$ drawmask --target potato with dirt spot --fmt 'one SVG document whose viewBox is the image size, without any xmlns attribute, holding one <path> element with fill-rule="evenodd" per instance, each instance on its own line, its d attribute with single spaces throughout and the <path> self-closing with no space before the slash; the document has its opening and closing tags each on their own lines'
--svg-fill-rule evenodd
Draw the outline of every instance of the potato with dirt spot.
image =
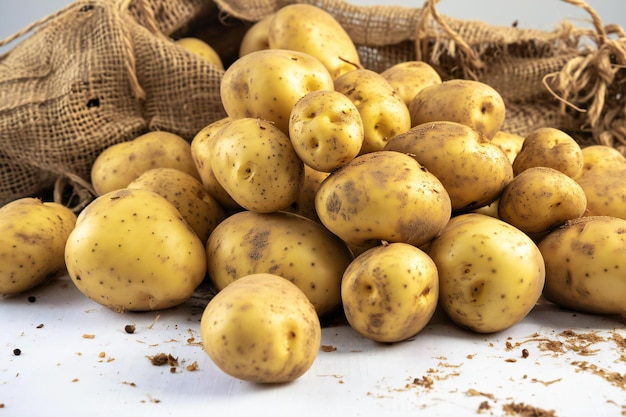
<svg viewBox="0 0 626 417">
<path fill-rule="evenodd" d="M 220 87 L 220 94 L 225 112 L 231 119 L 248 118 L 260 118 L 271 122 L 284 133 L 288 135 L 289 125 L 289 118 L 292 108 L 298 100 L 308 93 L 319 90 L 333 90 L 333 79 L 324 65 L 317 59 L 310 55 L 301 52 L 282 49 L 267 49 L 253 52 L 240 57 L 228 67 L 223 76 Z"/>
<path fill-rule="evenodd" d="M 232 198 L 219 182 L 216 177 L 210 164 L 210 144 L 213 137 L 218 130 L 231 121 L 231 119 L 227 117 L 215 121 L 202 128 L 194 137 L 190 143 L 191 155 L 196 167 L 202 183 L 204 187 L 213 198 L 226 210 L 237 210 L 242 207 L 235 201 Z"/>
<path fill-rule="evenodd" d="M 626 251 L 626 220 L 609 216 L 591 216 L 572 220 L 551 232 L 537 244 L 545 260 L 546 270 L 546 280 L 543 292 L 546 299 L 562 307 L 582 312 L 598 314 L 626 314 L 626 308 Z"/>
<path fill-rule="evenodd" d="M 552 168 L 557 170 L 572 178 L 577 177 L 582 171 L 584 159 L 580 145 L 568 134 L 562 130 L 550 127 L 543 127 L 534 130 L 525 136 L 521 148 L 512 164 L 514 173 L 516 175 L 531 167 L 540 166 Z"/>
<path fill-rule="evenodd" d="M 321 324 L 313 306 L 299 288 L 283 277 L 273 274 L 252 274 L 238 279 L 216 294 L 208 303 L 202 315 L 200 325 L 200 334 L 204 350 L 215 364 L 225 373 L 237 379 L 259 383 L 286 383 L 297 379 L 309 370 L 316 358 L 320 348 L 321 336 Z"/>
<path fill-rule="evenodd" d="M 98 197 L 81 211 L 65 246 L 65 261 L 70 278 L 81 292 L 94 301 L 119 312 L 159 310 L 179 305 L 190 297 L 206 276 L 206 255 L 203 243 L 172 203 L 155 192 L 141 189 L 120 189 Z"/>
<path fill-rule="evenodd" d="M 475 130 L 464 124 L 448 121 L 428 122 L 416 126 L 404 133 L 396 136 L 389 141 L 384 149 L 409 154 L 439 179 L 449 195 L 454 213 L 470 211 L 486 205 L 496 200 L 504 188 L 513 178 L 513 170 L 510 162 L 503 150 Z"/>
<path fill-rule="evenodd" d="M 350 161 L 359 154 L 364 140 L 364 129 L 360 114 L 353 102 L 343 94 L 336 91 L 315 91 L 304 95 L 294 106 L 290 114 L 289 129 L 289 136 L 296 152 L 305 164 L 318 171 L 330 172 Z"/>
<path fill-rule="evenodd" d="M 351 246 L 359 247 L 376 246 L 383 240 L 390 242 L 402 242 L 419 246 L 429 241 L 444 227 L 451 215 L 450 197 L 440 181 L 413 158 L 403 153 L 392 151 L 378 151 L 359 156 L 329 175 L 319 187 L 315 202 L 316 211 L 323 225 Z"/>
<path fill-rule="evenodd" d="M 576 177 L 576 181 L 585 193 L 587 201 L 585 216 L 611 216 L 626 219 L 626 164 L 623 166 L 608 166 L 604 169 L 594 168 L 596 169 L 583 170 L 582 174 Z"/>
<path fill-rule="evenodd" d="M 315 208 L 315 197 L 321 184 L 331 173 L 325 172 L 317 171 L 305 165 L 304 173 L 304 181 L 299 191 L 295 201 L 288 207 L 284 211 L 295 213 L 311 219 L 319 223 L 320 221 Z"/>
<path fill-rule="evenodd" d="M 545 265 L 540 251 L 530 237 L 510 224 L 493 217 L 476 213 L 467 213 L 452 218 L 448 224 L 431 243 L 428 252 L 437 266 L 439 277 L 439 298 L 440 304 L 449 317 L 460 326 L 479 333 L 493 333 L 507 329 L 523 320 L 536 304 L 541 295 L 545 279 Z"/>
<path fill-rule="evenodd" d="M 460 79 L 452 79 L 424 88 L 416 94 L 409 106 L 412 126 L 434 121 L 450 121 L 464 124 L 477 131 L 488 139 L 492 139 L 504 124 L 506 108 L 503 98 L 494 88 L 480 81 Z"/>
<path fill-rule="evenodd" d="M 532 236 L 537 236 L 565 223 L 566 221 L 584 216 L 587 206 L 587 199 L 583 188 L 573 179 L 563 173 L 552 168 L 544 167 L 532 167 L 525 170 L 515 177 L 505 188 L 500 196 L 498 207 L 498 218 L 514 226 Z"/>
<path fill-rule="evenodd" d="M 392 66 L 381 72 L 381 76 L 386 79 L 402 99 L 408 107 L 416 94 L 424 88 L 433 85 L 442 83 L 441 75 L 430 65 L 423 61 L 402 61 Z"/>
<path fill-rule="evenodd" d="M 173 133 L 162 131 L 153 131 L 141 135 L 132 140 L 115 144 L 104 149 L 96 158 L 91 169 L 91 182 L 98 196 L 112 191 L 124 188 L 144 172 L 150 169 L 162 167 L 176 168 L 200 180 L 199 175 L 191 155 L 190 144 L 183 138 Z"/>
<path fill-rule="evenodd" d="M 352 254 L 344 243 L 320 224 L 310 219 L 292 213 L 280 212 L 260 214 L 248 211 L 242 211 L 232 215 L 219 224 L 209 238 L 206 245 L 208 274 L 218 291 L 243 276 L 255 273 L 271 273 L 279 275 L 292 282 L 301 289 L 314 306 L 320 316 L 337 308 L 341 303 L 340 288 L 342 274 L 352 259 Z"/>
<path fill-rule="evenodd" d="M 333 79 L 360 67 L 360 58 L 357 49 L 352 40 L 342 25 L 327 11 L 319 7 L 309 4 L 297 3 L 284 6 L 275 12 L 268 29 L 269 45 L 271 49 L 283 49 L 299 51 L 311 55 L 320 61 L 327 68 Z"/>
<path fill-rule="evenodd" d="M 402 99 L 386 79 L 376 72 L 365 69 L 357 69 L 343 75 L 335 80 L 334 89 L 350 98 L 358 110 L 363 124 L 364 136 L 360 154 L 382 150 L 388 141 L 393 137 L 408 130 L 411 126 L 409 110 Z"/>
<path fill-rule="evenodd" d="M 270 122 L 252 118 L 234 119 L 217 131 L 210 142 L 209 163 L 217 180 L 234 201 L 244 209 L 259 212 L 272 212 L 282 210 L 292 204 L 296 199 L 304 178 L 304 164 L 295 151 L 289 137 Z"/>
<path fill-rule="evenodd" d="M 362 335 L 374 341 L 391 343 L 405 340 L 417 334 L 427 325 L 434 313 L 438 302 L 438 275 L 436 266 L 430 257 L 423 251 L 414 246 L 403 243 L 393 243 L 377 246 L 361 254 L 348 266 L 343 274 L 341 292 L 342 303 L 345 315 L 351 327 Z"/>
<path fill-rule="evenodd" d="M 145 172 L 127 186 L 128 189 L 142 189 L 152 191 L 164 197 L 178 209 L 184 219 L 196 233 L 204 244 L 212 231 L 226 216 L 224 209 L 218 203 L 203 187 L 201 182 L 188 174 L 173 168 L 156 168 Z"/>
<path fill-rule="evenodd" d="M 588 171 L 597 171 L 601 172 L 608 168 L 618 167 L 616 168 L 626 167 L 626 157 L 619 151 L 615 148 L 607 145 L 596 144 L 598 145 L 585 146 L 581 150 L 583 157 L 583 166 L 582 171 L 579 176 L 584 174 Z"/>
<path fill-rule="evenodd" d="M 0 208 L 0 295 L 9 295 L 22 293 L 44 283 L 65 272 L 64 252 L 66 240 L 73 229 L 76 221 L 76 215 L 69 208 L 55 202 L 44 202 L 35 198 L 26 197 L 9 202 Z"/>
</svg>

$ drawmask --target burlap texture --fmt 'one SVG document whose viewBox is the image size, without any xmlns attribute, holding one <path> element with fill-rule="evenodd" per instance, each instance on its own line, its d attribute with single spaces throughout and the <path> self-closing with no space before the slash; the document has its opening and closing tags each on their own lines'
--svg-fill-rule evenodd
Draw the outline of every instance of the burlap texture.
<svg viewBox="0 0 626 417">
<path fill-rule="evenodd" d="M 128 140 L 145 131 L 156 129 L 168 130 L 190 139 L 202 126 L 224 115 L 218 91 L 222 72 L 171 44 L 169 37 L 191 35 L 203 38 L 219 50 L 226 64 L 236 59 L 238 41 L 250 25 L 287 4 L 298 2 L 315 4 L 331 13 L 341 23 L 358 47 L 363 66 L 379 72 L 398 62 L 420 59 L 433 65 L 444 78 L 474 78 L 494 86 L 503 95 L 508 109 L 504 129 L 522 135 L 537 127 L 550 126 L 566 130 L 582 144 L 601 143 L 626 150 L 626 37 L 620 27 L 604 24 L 591 8 L 579 0 L 564 0 L 588 11 L 595 29 L 583 29 L 566 22 L 556 22 L 554 31 L 497 27 L 478 21 L 467 21 L 439 15 L 434 0 L 425 2 L 421 7 L 357 6 L 338 0 L 95 0 L 78 2 L 54 17 L 0 60 L 0 202 L 32 194 L 53 183 L 69 185 L 70 190 L 86 191 L 79 201 L 88 199 L 90 165 L 100 151 L 113 143 Z"/>
<path fill-rule="evenodd" d="M 0 59 L 0 202 L 4 203 L 22 196 L 36 195 L 55 182 L 63 189 L 65 184 L 79 195 L 77 204 L 82 204 L 90 198 L 90 169 L 97 155 L 111 144 L 129 140 L 149 130 L 166 130 L 190 139 L 206 124 L 225 115 L 219 96 L 219 84 L 222 72 L 203 60 L 175 45 L 166 35 L 185 26 L 192 17 L 216 6 L 212 3 L 195 0 L 159 3 L 159 7 L 146 8 L 137 2 L 131 5 L 114 1 L 96 0 L 73 3 L 16 46 Z"/>
</svg>

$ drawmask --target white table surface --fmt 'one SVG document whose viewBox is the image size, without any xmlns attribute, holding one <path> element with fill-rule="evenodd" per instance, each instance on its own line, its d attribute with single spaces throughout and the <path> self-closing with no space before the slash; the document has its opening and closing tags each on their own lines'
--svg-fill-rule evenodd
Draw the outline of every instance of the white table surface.
<svg viewBox="0 0 626 417">
<path fill-rule="evenodd" d="M 322 348 L 310 370 L 294 382 L 282 385 L 259 385 L 234 379 L 217 369 L 200 345 L 199 319 L 210 295 L 202 289 L 185 304 L 169 310 L 141 313 L 116 313 L 89 300 L 76 289 L 67 276 L 22 295 L 0 300 L 1 331 L 0 336 L 0 416 L 185 416 L 190 414 L 220 416 L 398 416 L 420 415 L 437 416 L 509 416 L 509 404 L 524 404 L 545 416 L 622 416 L 626 414 L 626 333 L 624 317 L 593 316 L 559 309 L 543 301 L 518 325 L 496 334 L 484 335 L 461 330 L 438 311 L 427 327 L 411 340 L 391 345 L 376 343 L 362 337 L 340 320 L 325 325 L 322 336 Z M 178 360 L 178 367 L 154 366 L 148 358 L 160 353 L 170 354 Z M 137 326 L 134 334 L 127 334 L 124 328 L 128 323 Z M 186 369 L 196 361 L 197 370 Z M 18 357 L 13 352 L 15 348 L 22 350 Z"/>
</svg>

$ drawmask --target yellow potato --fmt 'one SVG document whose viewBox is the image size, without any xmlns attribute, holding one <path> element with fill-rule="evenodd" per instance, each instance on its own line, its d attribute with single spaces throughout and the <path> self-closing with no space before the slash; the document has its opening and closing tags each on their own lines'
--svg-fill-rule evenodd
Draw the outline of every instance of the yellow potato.
<svg viewBox="0 0 626 417">
<path fill-rule="evenodd" d="M 545 260 L 546 270 L 546 279 L 543 293 L 546 299 L 562 307 L 588 313 L 605 314 L 626 314 L 626 276 L 624 272 L 626 268 L 626 240 L 623 235 L 626 228 L 626 220 L 608 216 L 592 216 L 573 220 L 551 232 L 540 241 L 538 245 Z"/>
<path fill-rule="evenodd" d="M 216 66 L 219 70 L 224 70 L 224 66 L 221 58 L 214 48 L 204 41 L 200 39 L 193 37 L 185 37 L 185 38 L 176 39 L 175 43 L 190 52 L 197 55 Z"/>
<path fill-rule="evenodd" d="M 240 57 L 256 51 L 269 49 L 269 29 L 270 23 L 274 16 L 273 12 L 260 20 L 254 23 L 251 27 L 247 29 L 240 43 L 239 50 L 239 55 Z"/>
<path fill-rule="evenodd" d="M 505 188 L 500 197 L 498 205 L 498 218 L 516 227 L 531 236 L 544 233 L 555 227 L 563 224 L 568 220 L 581 217 L 585 212 L 587 205 L 586 195 L 582 187 L 573 179 L 563 173 L 552 168 L 544 167 L 532 167 L 525 170 L 515 177 Z"/>
<path fill-rule="evenodd" d="M 301 52 L 281 49 L 268 49 L 252 52 L 241 57 L 228 67 L 223 76 L 220 88 L 220 93 L 224 109 L 227 115 L 233 119 L 244 118 L 260 118 L 271 122 L 283 132 L 288 135 L 289 117 L 292 109 L 296 102 L 307 93 L 318 90 L 333 90 L 333 79 L 324 65 L 317 59 L 307 54 Z"/>
<path fill-rule="evenodd" d="M 326 172 L 316 171 L 306 165 L 304 167 L 304 181 L 299 191 L 295 201 L 288 207 L 284 210 L 286 211 L 301 215 L 318 222 L 320 221 L 315 208 L 315 198 L 318 189 L 323 180 L 331 174 Z"/>
<path fill-rule="evenodd" d="M 350 98 L 357 108 L 362 120 L 364 131 L 364 137 L 360 154 L 382 150 L 389 139 L 408 130 L 411 124 L 410 115 L 407 107 L 402 99 L 390 84 L 379 74 L 373 71 L 365 69 L 358 69 L 347 73 L 336 79 L 334 89 Z"/>
<path fill-rule="evenodd" d="M 364 247 L 378 245 L 381 240 L 392 242 L 402 242 L 419 246 L 429 241 L 444 227 L 451 215 L 450 199 L 447 192 L 439 180 L 413 158 L 403 153 L 392 151 L 378 151 L 359 156 L 329 175 L 319 187 L 315 202 L 316 210 L 321 222 L 330 230 L 351 246 Z"/>
<path fill-rule="evenodd" d="M 219 224 L 209 238 L 206 245 L 208 264 L 208 275 L 219 291 L 242 276 L 256 273 L 271 273 L 279 275 L 292 282 L 301 289 L 314 306 L 320 316 L 337 308 L 341 303 L 340 284 L 343 272 L 352 259 L 352 255 L 345 244 L 320 224 L 309 219 L 292 213 L 280 212 L 260 214 L 248 211 L 242 211 L 232 215 Z"/>
<path fill-rule="evenodd" d="M 296 152 L 305 164 L 318 171 L 330 172 L 350 161 L 359 154 L 364 138 L 363 124 L 358 110 L 351 100 L 343 94 L 335 91 L 315 91 L 304 95 L 294 106 L 290 114 L 289 131 L 289 136 Z"/>
<path fill-rule="evenodd" d="M 503 125 L 505 117 L 505 104 L 500 94 L 492 87 L 479 81 L 459 79 L 453 79 L 424 88 L 416 94 L 409 106 L 412 126 L 433 121 L 451 121 L 467 125 L 491 140 Z"/>
<path fill-rule="evenodd" d="M 386 144 L 385 149 L 409 154 L 439 179 L 449 194 L 453 212 L 469 211 L 479 208 L 496 200 L 504 188 L 513 178 L 512 166 L 503 150 L 473 129 L 466 125 L 449 121 L 428 122 L 415 126 L 408 131 L 393 138 Z"/>
<path fill-rule="evenodd" d="M 408 107 L 416 94 L 424 88 L 431 85 L 440 84 L 442 80 L 438 72 L 428 63 L 421 61 L 402 61 L 384 70 L 381 74 L 396 91 Z"/>
<path fill-rule="evenodd" d="M 210 145 L 213 135 L 226 124 L 230 122 L 230 118 L 226 117 L 215 121 L 202 128 L 193 138 L 190 145 L 191 155 L 203 185 L 210 195 L 226 210 L 237 210 L 242 208 L 228 193 L 215 177 L 213 170 L 210 164 Z"/>
<path fill-rule="evenodd" d="M 142 189 L 155 192 L 165 198 L 176 207 L 184 219 L 204 243 L 213 229 L 226 217 L 224 210 L 216 200 L 212 198 L 204 188 L 201 182 L 188 174 L 173 168 L 155 168 L 145 172 L 127 186 L 128 189 Z"/>
<path fill-rule="evenodd" d="M 40 285 L 65 272 L 64 250 L 66 241 L 76 222 L 76 215 L 68 208 L 60 204 L 51 202 L 43 202 L 39 199 L 27 197 L 9 202 L 0 208 L 0 295 L 18 294 Z"/>
<path fill-rule="evenodd" d="M 428 252 L 438 268 L 440 304 L 449 317 L 460 326 L 479 333 L 492 333 L 507 329 L 523 320 L 533 308 L 541 295 L 545 277 L 545 268 L 543 259 L 537 245 L 523 232 L 511 225 L 493 217 L 476 213 L 467 213 L 452 218 L 448 224 L 431 243 Z"/>
<path fill-rule="evenodd" d="M 517 134 L 509 132 L 503 131 L 498 131 L 491 140 L 491 142 L 501 147 L 509 159 L 512 164 L 517 155 L 521 149 L 524 140 L 524 136 Z"/>
<path fill-rule="evenodd" d="M 572 178 L 577 177 L 582 171 L 584 159 L 580 145 L 568 134 L 559 129 L 548 127 L 542 127 L 534 130 L 525 136 L 522 146 L 513 163 L 513 170 L 515 175 L 530 167 L 539 166 L 552 168 L 557 170 Z"/>
<path fill-rule="evenodd" d="M 299 3 L 282 6 L 275 14 L 269 25 L 269 47 L 275 49 L 285 49 L 299 51 L 310 55 L 322 62 L 334 79 L 361 66 L 359 54 L 352 40 L 341 24 L 326 10 L 310 4 Z"/>
<path fill-rule="evenodd" d="M 602 171 L 608 168 L 617 167 L 622 167 L 626 166 L 626 157 L 619 151 L 617 149 L 610 146 L 598 144 L 584 147 L 581 150 L 583 157 L 583 167 L 581 173 L 578 175 L 582 175 L 588 171 L 593 171 L 598 170 Z"/>
<path fill-rule="evenodd" d="M 293 381 L 307 372 L 315 360 L 320 347 L 321 337 L 321 325 L 315 310 L 304 294 L 294 284 L 279 276 L 271 274 L 254 274 L 240 278 L 221 291 L 209 301 L 201 317 L 200 332 L 204 350 L 215 364 L 225 373 L 235 378 L 258 383 L 283 383 Z"/>
<path fill-rule="evenodd" d="M 206 257 L 204 245 L 193 230 L 183 219 L 179 211 L 166 199 L 154 192 L 140 189 L 120 189 L 100 196 L 91 202 L 78 216 L 75 227 L 69 235 L 65 249 L 65 261 L 70 278 L 80 291 L 94 301 L 119 312 L 158 310 L 179 305 L 191 296 L 206 274 Z"/>
<path fill-rule="evenodd" d="M 200 180 L 199 175 L 191 155 L 190 143 L 178 135 L 163 131 L 153 131 L 139 136 L 131 141 L 118 143 L 104 149 L 96 158 L 91 169 L 91 182 L 98 196 L 115 190 L 124 188 L 144 172 L 150 169 L 161 167 L 175 168 L 187 173 Z"/>
<path fill-rule="evenodd" d="M 412 245 L 401 243 L 392 243 L 370 249 L 358 256 L 346 269 L 342 280 L 341 293 L 344 312 L 350 326 L 362 335 L 374 341 L 391 343 L 405 340 L 417 334 L 427 325 L 434 313 L 438 302 L 438 276 L 436 265 L 426 253 Z"/>
<path fill-rule="evenodd" d="M 282 210 L 292 204 L 296 199 L 304 177 L 304 165 L 297 155 L 288 136 L 272 124 L 263 120 L 251 118 L 243 118 L 231 121 L 214 134 L 210 144 L 209 163 L 217 180 L 238 205 L 248 210 L 259 212 L 270 212 Z"/>
<path fill-rule="evenodd" d="M 599 167 L 587 170 L 583 170 L 582 174 L 576 177 L 576 181 L 585 193 L 587 201 L 587 209 L 585 213 L 586 216 L 611 216 L 626 219 L 626 163 L 622 166 L 616 165 L 611 166 L 608 162 L 606 168 L 602 169 Z"/>
</svg>

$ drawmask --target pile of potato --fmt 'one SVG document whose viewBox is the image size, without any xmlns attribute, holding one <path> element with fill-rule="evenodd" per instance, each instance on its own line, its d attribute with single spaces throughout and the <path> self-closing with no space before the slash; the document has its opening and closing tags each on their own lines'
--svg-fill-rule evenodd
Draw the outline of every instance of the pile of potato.
<svg viewBox="0 0 626 417">
<path fill-rule="evenodd" d="M 444 80 L 425 62 L 402 62 L 379 74 L 361 67 L 356 48 L 342 27 L 327 12 L 310 5 L 294 3 L 252 26 L 241 44 L 241 57 L 225 70 L 220 92 L 228 117 L 205 126 L 190 143 L 169 132 L 152 132 L 104 150 L 92 167 L 92 184 L 99 196 L 76 216 L 66 207 L 24 198 L 0 208 L 0 294 L 21 293 L 65 271 L 84 295 L 117 311 L 164 309 L 184 302 L 206 278 L 217 290 L 202 316 L 201 333 L 205 350 L 222 370 L 237 378 L 258 382 L 289 382 L 307 371 L 320 348 L 321 318 L 340 309 L 355 332 L 378 342 L 398 342 L 417 335 L 428 323 L 438 305 L 461 327 L 483 333 L 503 331 L 524 319 L 542 295 L 561 306 L 591 313 L 620 314 L 626 313 L 626 158 L 614 149 L 600 145 L 583 148 L 566 133 L 552 128 L 534 129 L 525 137 L 501 131 L 506 105 L 496 90 L 476 80 Z"/>
</svg>

